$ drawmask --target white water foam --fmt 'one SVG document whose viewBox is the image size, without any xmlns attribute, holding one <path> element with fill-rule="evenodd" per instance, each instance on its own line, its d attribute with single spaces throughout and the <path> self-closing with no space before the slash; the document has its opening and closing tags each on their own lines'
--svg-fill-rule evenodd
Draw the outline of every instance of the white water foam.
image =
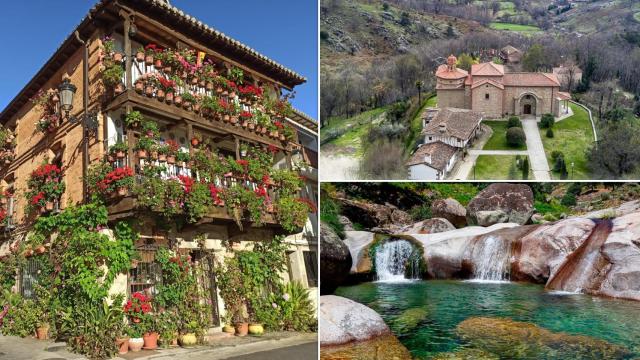
<svg viewBox="0 0 640 360">
<path fill-rule="evenodd" d="M 379 246 L 376 253 L 375 262 L 377 277 L 377 281 L 382 282 L 405 282 L 419 280 L 419 256 L 414 253 L 415 249 L 409 241 L 405 240 L 397 240 L 395 241 L 389 241 Z M 407 278 L 406 275 L 408 266 L 411 273 Z"/>
<path fill-rule="evenodd" d="M 478 248 L 474 250 L 473 263 L 474 261 L 474 276 L 473 280 L 477 282 L 490 282 L 495 283 L 504 282 L 508 282 L 510 278 L 509 269 L 509 260 L 511 253 L 509 244 L 498 237 L 488 236 L 482 242 L 478 243 Z"/>
</svg>

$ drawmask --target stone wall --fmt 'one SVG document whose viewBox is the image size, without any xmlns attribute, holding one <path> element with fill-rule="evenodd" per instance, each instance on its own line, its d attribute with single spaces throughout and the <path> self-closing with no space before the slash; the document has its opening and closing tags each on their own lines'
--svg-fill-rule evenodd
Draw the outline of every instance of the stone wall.
<svg viewBox="0 0 640 360">
<path fill-rule="evenodd" d="M 465 104 L 465 91 L 461 88 L 462 89 L 451 90 L 447 90 L 441 89 L 437 90 L 438 103 L 438 107 L 441 108 L 451 107 L 456 108 L 464 108 Z"/>
<path fill-rule="evenodd" d="M 553 98 L 557 96 L 557 88 L 549 87 L 513 87 L 509 86 L 505 88 L 504 97 L 505 95 L 503 113 L 520 115 L 522 112 L 522 104 L 516 109 L 517 100 L 524 94 L 531 94 L 535 95 L 537 99 L 536 106 L 536 115 L 539 116 L 546 113 L 556 113 L 557 104 L 554 104 Z"/>
<path fill-rule="evenodd" d="M 473 111 L 480 111 L 484 113 L 485 118 L 502 118 L 503 96 L 503 90 L 489 84 L 483 85 L 473 89 L 471 99 Z M 488 99 L 486 98 L 486 94 L 490 95 Z"/>
</svg>

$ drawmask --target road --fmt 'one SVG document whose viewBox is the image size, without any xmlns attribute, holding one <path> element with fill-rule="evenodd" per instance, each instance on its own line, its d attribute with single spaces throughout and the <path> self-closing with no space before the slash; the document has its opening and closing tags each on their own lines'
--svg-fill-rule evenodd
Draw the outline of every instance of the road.
<svg viewBox="0 0 640 360">
<path fill-rule="evenodd" d="M 225 360 L 272 360 L 270 359 L 279 360 L 289 359 L 304 360 L 317 360 L 318 356 L 318 347 L 317 343 L 309 343 L 300 345 L 277 349 L 229 358 Z M 205 359 L 205 357 L 200 358 L 188 358 L 191 359 Z"/>
</svg>

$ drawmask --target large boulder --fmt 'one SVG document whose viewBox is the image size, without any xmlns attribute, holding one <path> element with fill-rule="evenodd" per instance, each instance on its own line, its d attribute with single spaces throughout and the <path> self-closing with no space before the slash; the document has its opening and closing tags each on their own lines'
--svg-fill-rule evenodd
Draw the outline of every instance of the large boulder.
<svg viewBox="0 0 640 360">
<path fill-rule="evenodd" d="M 601 250 L 603 256 L 609 263 L 608 270 L 605 277 L 596 293 L 613 297 L 624 298 L 636 300 L 640 300 L 640 211 L 614 219 L 611 232 Z"/>
<path fill-rule="evenodd" d="M 592 220 L 581 218 L 573 218 L 536 226 L 532 231 L 518 239 L 514 247 L 511 266 L 511 280 L 526 281 L 531 281 L 539 283 L 544 283 L 553 276 L 568 256 L 576 250 L 590 235 L 595 225 Z"/>
<path fill-rule="evenodd" d="M 330 294 L 348 277 L 352 262 L 351 256 L 348 248 L 328 224 L 321 223 L 320 250 L 320 268 L 322 269 L 320 282 L 322 294 Z"/>
<path fill-rule="evenodd" d="M 373 310 L 366 306 L 346 298 L 332 295 L 320 296 L 319 322 L 319 326 L 321 330 L 319 337 L 321 346 L 346 344 L 355 341 L 365 341 L 383 335 L 389 334 L 390 330 L 380 315 Z"/>
<path fill-rule="evenodd" d="M 465 226 L 467 222 L 466 216 L 468 211 L 456 200 L 451 198 L 445 199 L 440 199 L 433 202 L 431 206 L 431 213 L 434 218 L 443 218 L 447 220 L 452 223 L 455 227 L 460 228 Z"/>
<path fill-rule="evenodd" d="M 411 224 L 412 220 L 411 216 L 406 212 L 390 204 L 380 204 L 348 199 L 340 199 L 342 211 L 343 215 L 355 221 L 366 229 L 378 229 L 384 232 L 391 233 Z"/>
<path fill-rule="evenodd" d="M 409 352 L 394 336 L 379 314 L 368 307 L 346 298 L 331 295 L 320 297 L 319 326 L 322 330 L 319 335 L 321 350 L 321 359 L 325 360 L 372 359 L 390 359 L 407 360 L 412 359 Z"/>
<path fill-rule="evenodd" d="M 375 233 L 364 231 L 345 231 L 345 236 L 344 243 L 348 248 L 350 252 L 352 260 L 352 265 L 350 271 L 353 274 L 370 273 L 372 269 L 372 261 L 369 255 L 369 248 L 375 238 Z"/>
<path fill-rule="evenodd" d="M 445 232 L 450 231 L 455 229 L 454 225 L 448 220 L 444 218 L 434 218 L 423 221 L 418 233 L 423 234 L 429 234 Z"/>
<path fill-rule="evenodd" d="M 354 230 L 352 222 L 345 216 L 341 215 L 339 215 L 338 218 L 339 223 L 343 225 L 344 227 L 344 231 L 352 231 Z"/>
<path fill-rule="evenodd" d="M 534 212 L 533 201 L 533 193 L 530 187 L 524 184 L 495 183 L 490 185 L 475 196 L 467 206 L 467 222 L 471 225 L 489 226 L 498 223 L 503 222 L 516 223 L 522 225 L 527 223 Z"/>
</svg>

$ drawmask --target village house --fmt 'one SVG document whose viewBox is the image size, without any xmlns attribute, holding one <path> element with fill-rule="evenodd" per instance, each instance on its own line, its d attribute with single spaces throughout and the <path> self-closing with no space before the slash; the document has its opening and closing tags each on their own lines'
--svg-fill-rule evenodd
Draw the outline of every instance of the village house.
<svg viewBox="0 0 640 360">
<path fill-rule="evenodd" d="M 117 276 L 111 292 L 130 294 L 141 291 L 153 294 L 158 277 L 155 254 L 160 247 L 174 247 L 181 253 L 190 255 L 194 266 L 201 267 L 205 275 L 200 281 L 212 306 L 210 326 L 219 329 L 225 309 L 217 288 L 216 267 L 227 257 L 229 243 L 235 249 L 251 249 L 253 245 L 283 234 L 288 242 L 288 270 L 283 279 L 298 281 L 308 288 L 314 303 L 317 296 L 317 244 L 318 226 L 315 213 L 317 194 L 317 122 L 297 110 L 288 111 L 287 94 L 307 79 L 254 50 L 206 25 L 162 0 L 100 0 L 32 79 L 0 114 L 0 123 L 15 136 L 12 158 L 1 168 L 2 188 L 6 195 L 4 231 L 0 240 L 0 258 L 29 234 L 36 219 L 85 202 L 89 197 L 88 171 L 96 164 L 107 163 L 114 169 L 132 169 L 137 183 L 145 180 L 147 167 L 160 164 L 166 166 L 161 175 L 162 181 L 208 181 L 212 194 L 238 188 L 265 197 L 261 213 L 263 225 L 258 226 L 241 211 L 237 213 L 229 202 L 216 201 L 201 219 L 190 223 L 162 220 L 161 209 L 138 206 L 140 201 L 131 191 L 111 194 L 107 201 L 110 222 L 134 218 L 142 223 L 135 229 L 141 234 L 136 246 L 140 259 L 125 276 Z M 267 175 L 266 180 L 229 172 L 207 179 L 190 164 L 198 152 L 205 150 L 215 158 L 247 163 L 252 153 L 273 154 L 272 170 L 289 170 L 303 179 L 303 184 L 290 199 L 296 204 L 303 202 L 309 205 L 305 224 L 293 230 L 283 228 L 277 187 Z M 54 199 L 28 198 L 29 181 L 35 169 L 45 163 L 63 169 L 64 192 Z M 18 279 L 18 292 L 28 297 L 38 273 L 37 265 L 28 264 Z M 157 130 L 148 130 L 128 124 L 129 115 L 135 112 L 157 124 Z M 168 152 L 154 155 L 150 148 L 144 148 L 141 141 L 156 131 L 158 146 Z M 41 200 L 48 201 L 34 213 L 27 210 Z M 213 261 L 199 261 L 208 254 L 213 254 Z M 165 63 L 158 62 L 161 53 Z"/>
<path fill-rule="evenodd" d="M 563 90 L 572 91 L 582 80 L 582 70 L 576 65 L 571 64 L 566 66 L 562 65 L 553 68 L 553 73 L 558 79 Z"/>
<path fill-rule="evenodd" d="M 456 161 L 478 136 L 483 115 L 479 112 L 466 109 L 452 108 L 442 108 L 440 109 L 426 109 L 423 113 L 423 129 L 421 134 L 424 138 L 424 144 L 420 146 L 406 163 L 409 171 L 409 179 L 416 180 L 444 180 L 454 166 Z"/>
<path fill-rule="evenodd" d="M 457 58 L 453 54 L 447 58 L 447 63 L 439 66 L 436 71 L 436 88 L 439 107 L 445 107 L 468 109 L 482 112 L 485 118 L 501 118 L 511 115 L 523 116 L 530 115 L 539 117 L 543 114 L 548 113 L 559 116 L 562 98 L 559 94 L 560 82 L 555 74 L 535 72 L 505 72 L 505 66 L 491 62 L 472 65 L 470 72 L 456 67 Z"/>
<path fill-rule="evenodd" d="M 507 45 L 500 50 L 500 58 L 507 64 L 518 64 L 521 62 L 523 55 L 522 51 L 510 45 Z"/>
</svg>

